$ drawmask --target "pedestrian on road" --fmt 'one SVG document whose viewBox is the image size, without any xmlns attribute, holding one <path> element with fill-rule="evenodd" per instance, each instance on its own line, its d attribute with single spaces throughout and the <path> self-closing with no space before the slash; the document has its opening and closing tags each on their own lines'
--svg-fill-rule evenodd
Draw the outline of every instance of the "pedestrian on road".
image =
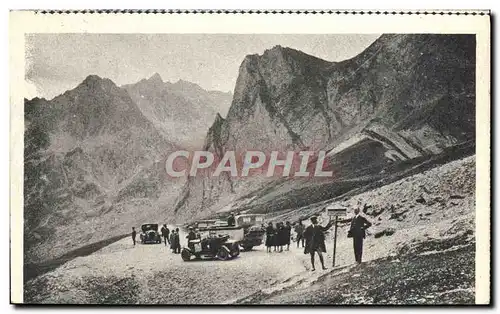
<svg viewBox="0 0 500 314">
<path fill-rule="evenodd" d="M 173 229 L 170 235 L 170 248 L 174 254 L 176 252 L 175 249 L 176 251 L 175 242 L 175 237 L 176 231 L 174 230 Z"/>
<path fill-rule="evenodd" d="M 324 227 L 318 224 L 317 216 L 314 216 L 310 218 L 312 224 L 307 227 L 304 233 L 304 236 L 306 240 L 306 245 L 304 250 L 304 254 L 310 253 L 312 267 L 312 271 L 315 271 L 315 260 L 314 256 L 316 252 L 319 257 L 323 270 L 327 269 L 324 265 L 324 259 L 322 253 L 326 253 L 325 237 L 324 232 L 328 230 L 333 224 L 331 217 L 327 225 Z"/>
<path fill-rule="evenodd" d="M 132 237 L 134 247 L 136 244 L 136 233 L 137 235 L 135 228 L 136 227 L 132 227 L 132 233 L 131 235 Z"/>
<path fill-rule="evenodd" d="M 365 230 L 369 228 L 372 224 L 364 217 L 359 214 L 360 211 L 358 207 L 354 211 L 355 215 L 352 220 L 350 228 L 348 233 L 348 237 L 353 237 L 353 246 L 354 250 L 355 260 L 357 264 L 361 264 L 362 262 L 363 245 L 363 241 L 366 236 Z"/>
<path fill-rule="evenodd" d="M 303 235 L 305 227 L 302 222 L 303 221 L 299 220 L 297 226 L 296 224 L 295 229 L 294 231 L 296 232 L 297 248 L 299 248 L 299 243 L 301 243 L 303 249 L 304 247 L 304 237 Z"/>
<path fill-rule="evenodd" d="M 279 251 L 282 252 L 283 252 L 283 247 L 286 245 L 287 241 L 287 231 L 285 226 L 283 222 L 280 222 L 279 225 L 278 237 L 279 239 Z"/>
<path fill-rule="evenodd" d="M 175 249 L 174 253 L 179 254 L 181 252 L 180 237 L 179 232 L 179 228 L 176 228 L 175 231 L 175 240 L 174 238 L 175 244 Z"/>
<path fill-rule="evenodd" d="M 266 244 L 267 252 L 271 253 L 271 247 L 274 245 L 275 229 L 273 226 L 272 222 L 269 222 L 267 227 L 266 228 Z"/>
<path fill-rule="evenodd" d="M 287 245 L 287 249 L 285 250 L 289 251 L 290 247 L 291 231 L 292 228 L 290 222 L 288 221 L 286 221 L 286 224 L 284 228 L 285 230 L 285 244 Z"/>
<path fill-rule="evenodd" d="M 165 223 L 161 229 L 161 234 L 164 240 L 165 247 L 166 245 L 167 247 L 167 241 L 170 245 L 170 241 L 169 237 L 170 231 L 166 225 Z"/>
<path fill-rule="evenodd" d="M 233 213 L 231 212 L 227 220 L 228 227 L 229 226 L 235 226 L 235 217 Z"/>
</svg>

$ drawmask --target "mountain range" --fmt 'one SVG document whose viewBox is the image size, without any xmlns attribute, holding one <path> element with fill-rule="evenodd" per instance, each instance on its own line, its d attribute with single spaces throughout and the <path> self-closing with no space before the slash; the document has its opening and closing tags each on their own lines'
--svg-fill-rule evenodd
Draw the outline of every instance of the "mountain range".
<svg viewBox="0 0 500 314">
<path fill-rule="evenodd" d="M 182 179 L 172 181 L 168 179 L 165 169 L 165 160 L 169 153 L 180 148 L 186 149 L 202 140 L 216 112 L 227 110 L 231 94 L 204 90 L 196 84 L 183 81 L 175 83 L 164 83 L 156 73 L 151 78 L 120 88 L 111 80 L 91 75 L 75 88 L 51 100 L 37 98 L 25 101 L 25 139 L 24 214 L 25 258 L 27 262 L 34 262 L 54 257 L 74 248 L 112 236 L 125 233 L 138 224 L 170 219 L 170 211 Z M 194 125 L 196 131 L 188 132 Z"/>
<path fill-rule="evenodd" d="M 239 152 L 250 150 L 272 151 L 328 150 L 328 167 L 335 175 L 328 179 L 297 179 L 255 178 L 240 180 L 229 177 L 189 178 L 177 200 L 175 210 L 181 220 L 230 210 L 239 211 L 249 210 L 269 213 L 300 208 L 308 204 L 330 199 L 376 179 L 390 167 L 418 158 L 425 158 L 442 153 L 449 147 L 473 141 L 475 137 L 475 38 L 471 35 L 390 35 L 383 35 L 364 51 L 352 59 L 337 63 L 325 61 L 293 49 L 277 46 L 259 55 L 246 56 L 240 67 L 232 103 L 226 118 L 217 117 L 207 135 L 204 148 L 220 156 L 230 149 Z"/>
<path fill-rule="evenodd" d="M 133 84 L 118 87 L 111 80 L 89 75 L 78 87 L 49 101 L 37 98 L 25 101 L 25 260 L 34 262 L 57 256 L 73 248 L 123 233 L 144 222 L 170 221 L 183 222 L 232 210 L 273 214 L 289 210 L 296 210 L 317 202 L 323 202 L 389 177 L 402 169 L 414 169 L 416 161 L 425 162 L 455 147 L 473 142 L 475 135 L 475 37 L 471 35 L 397 35 L 390 34 L 382 36 L 356 57 L 340 62 L 329 62 L 294 49 L 277 46 L 259 55 L 247 55 L 242 61 L 233 95 L 221 92 L 205 91 L 195 84 L 183 81 L 172 83 L 164 82 L 158 74 Z M 164 161 L 170 152 L 180 148 L 209 150 L 220 158 L 229 150 L 240 152 L 251 150 L 273 151 L 327 150 L 327 168 L 334 172 L 333 178 L 273 178 L 253 177 L 238 179 L 227 176 L 168 179 L 164 171 Z M 473 143 L 466 152 L 473 155 Z"/>
<path fill-rule="evenodd" d="M 156 73 L 148 79 L 145 79 L 133 84 L 123 86 L 127 91 L 142 113 L 147 119 L 151 121 L 161 134 L 168 140 L 186 148 L 196 149 L 201 145 L 213 118 L 219 113 L 226 114 L 232 99 L 232 94 L 218 91 L 206 91 L 196 84 L 181 80 L 175 83 L 163 82 L 159 74 Z"/>
</svg>

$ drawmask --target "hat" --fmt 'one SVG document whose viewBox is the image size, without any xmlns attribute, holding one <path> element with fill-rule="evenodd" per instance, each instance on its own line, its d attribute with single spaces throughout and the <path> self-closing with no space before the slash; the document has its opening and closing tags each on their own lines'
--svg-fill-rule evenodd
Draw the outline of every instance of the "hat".
<svg viewBox="0 0 500 314">
<path fill-rule="evenodd" d="M 310 219 L 312 222 L 317 221 L 318 217 L 316 216 L 312 216 Z"/>
</svg>

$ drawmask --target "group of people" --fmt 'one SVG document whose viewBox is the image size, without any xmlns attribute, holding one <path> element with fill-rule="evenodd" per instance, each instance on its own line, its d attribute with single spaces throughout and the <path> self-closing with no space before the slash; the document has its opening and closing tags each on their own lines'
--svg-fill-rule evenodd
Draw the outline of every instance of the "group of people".
<svg viewBox="0 0 500 314">
<path fill-rule="evenodd" d="M 169 240 L 170 248 L 174 254 L 179 254 L 181 251 L 180 239 L 179 232 L 179 228 L 177 228 L 171 232 L 169 237 L 170 241 Z M 167 235 L 165 238 L 164 236 L 165 244 L 166 246 L 166 240 L 168 237 Z M 165 224 L 164 227 L 166 228 Z"/>
<path fill-rule="evenodd" d="M 181 248 L 179 234 L 179 228 L 177 228 L 171 232 L 169 228 L 168 228 L 166 224 L 164 224 L 161 229 L 160 232 L 162 238 L 165 245 L 169 244 L 172 251 L 172 252 L 177 254 L 181 252 Z M 134 247 L 136 244 L 136 239 L 137 233 L 134 226 L 133 228 L 132 226 L 132 232 L 131 234 Z"/>
<path fill-rule="evenodd" d="M 266 228 L 266 242 L 267 252 L 271 252 L 274 246 L 274 251 L 283 252 L 283 247 L 286 246 L 286 250 L 289 250 L 291 238 L 291 230 L 292 228 L 289 221 L 285 222 L 287 223 L 279 222 L 274 225 L 271 221 Z"/>
<path fill-rule="evenodd" d="M 167 246 L 167 242 L 170 246 L 170 250 L 171 248 L 172 252 L 177 254 L 181 252 L 180 238 L 179 233 L 179 228 L 177 228 L 171 232 L 170 231 L 166 224 L 164 224 L 160 230 L 161 235 L 163 239 L 165 246 Z"/>
<path fill-rule="evenodd" d="M 304 254 L 309 254 L 310 256 L 312 271 L 315 271 L 315 256 L 318 255 L 323 270 L 327 269 L 324 263 L 323 253 L 326 253 L 325 233 L 334 223 L 331 217 L 326 226 L 321 226 L 318 222 L 318 217 L 314 216 L 310 218 L 311 224 L 306 227 L 300 220 L 295 224 L 294 229 L 296 236 L 297 248 L 301 244 L 304 249 Z M 365 217 L 361 216 L 359 208 L 356 208 L 348 232 L 348 237 L 353 239 L 353 245 L 355 260 L 358 265 L 362 262 L 363 242 L 366 236 L 366 230 L 372 225 Z M 277 223 L 275 228 L 270 221 L 266 229 L 266 242 L 267 252 L 271 252 L 271 249 L 274 245 L 274 251 L 282 252 L 284 245 L 287 245 L 287 251 L 289 248 L 291 233 L 291 226 L 289 222 L 284 223 Z"/>
<path fill-rule="evenodd" d="M 297 248 L 301 243 L 304 250 L 304 254 L 310 254 L 312 270 L 315 271 L 315 255 L 318 255 L 322 268 L 325 269 L 323 253 L 326 253 L 325 236 L 325 232 L 334 224 L 331 218 L 325 227 L 318 224 L 318 218 L 314 216 L 310 218 L 311 224 L 307 227 L 300 221 L 293 227 L 296 234 Z M 279 222 L 274 225 L 270 221 L 265 229 L 266 235 L 266 239 L 265 244 L 267 248 L 267 252 L 271 252 L 273 247 L 275 252 L 283 252 L 284 245 L 288 251 L 290 247 L 292 226 L 288 220 L 286 223 Z M 362 262 L 363 242 L 366 236 L 365 230 L 373 225 L 364 217 L 360 215 L 360 210 L 356 207 L 347 236 L 353 239 L 353 245 L 355 260 L 359 265 Z M 164 241 L 165 245 L 169 244 L 172 252 L 177 254 L 181 252 L 179 233 L 179 227 L 171 232 L 165 224 L 161 229 L 161 235 Z M 189 233 L 186 237 L 188 241 L 198 237 L 191 227 Z M 133 244 L 136 245 L 136 230 L 132 226 L 132 234 Z M 233 224 L 234 215 L 231 215 L 230 219 Z"/>
</svg>

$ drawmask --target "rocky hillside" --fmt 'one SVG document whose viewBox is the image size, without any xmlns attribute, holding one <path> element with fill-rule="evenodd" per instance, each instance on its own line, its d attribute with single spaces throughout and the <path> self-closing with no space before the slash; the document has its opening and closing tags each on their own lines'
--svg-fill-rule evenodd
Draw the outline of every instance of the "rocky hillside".
<svg viewBox="0 0 500 314">
<path fill-rule="evenodd" d="M 111 80 L 90 75 L 77 87 L 49 101 L 42 99 L 25 100 L 24 234 L 25 238 L 25 263 L 35 262 L 56 256 L 89 243 L 128 232 L 131 227 L 151 219 L 167 219 L 172 205 L 169 201 L 176 192 L 175 184 L 167 181 L 164 172 L 164 161 L 169 152 L 175 149 L 175 145 L 167 141 L 150 121 L 145 117 L 126 91 L 116 86 Z"/>
<path fill-rule="evenodd" d="M 277 46 L 261 55 L 248 55 L 241 64 L 232 103 L 226 118 L 218 117 L 208 132 L 204 147 L 220 156 L 227 150 L 242 152 L 256 149 L 265 151 L 314 150 L 323 149 L 329 151 L 328 163 L 335 176 L 328 181 L 320 180 L 319 184 L 334 185 L 336 192 L 323 193 L 314 200 L 327 199 L 353 188 L 350 184 L 340 186 L 335 182 L 346 179 L 369 180 L 375 174 L 385 173 L 387 165 L 398 164 L 405 165 L 410 160 L 429 157 L 443 152 L 446 148 L 472 141 L 475 137 L 475 37 L 467 35 L 383 35 L 364 51 L 354 58 L 338 63 L 331 63 L 289 48 Z M 268 186 L 281 186 L 284 180 L 256 178 L 244 180 L 221 177 L 190 179 L 178 199 L 176 209 L 179 219 L 210 214 L 222 209 L 238 209 L 260 197 L 274 198 L 307 185 L 316 184 L 316 180 L 297 180 L 286 182 L 287 188 L 270 196 Z M 296 206 L 288 204 L 273 210 L 280 210 Z"/>
<path fill-rule="evenodd" d="M 144 79 L 134 84 L 127 85 L 123 86 L 127 91 L 132 99 L 146 118 L 151 121 L 164 137 L 168 141 L 176 144 L 181 147 L 196 149 L 201 145 L 212 120 L 220 112 L 225 115 L 231 103 L 232 93 L 225 93 L 217 91 L 206 91 L 196 84 L 180 80 L 175 83 L 163 82 L 159 74 L 156 73 L 148 79 Z"/>
<path fill-rule="evenodd" d="M 338 271 L 325 274 L 315 280 L 290 280 L 281 286 L 262 290 L 238 302 L 243 303 L 348 304 L 474 304 L 475 282 L 474 276 L 475 254 L 475 199 L 476 164 L 475 155 L 446 163 L 376 188 L 343 196 L 336 201 L 336 205 L 347 208 L 361 207 L 364 216 L 374 224 L 368 229 L 363 252 L 365 264 L 359 267 L 352 267 L 348 264 L 353 263 L 352 241 L 346 236 L 350 225 L 351 213 L 339 222 L 337 250 Z M 276 216 L 277 221 L 295 221 L 302 216 L 308 216 L 322 212 L 321 218 L 325 221 L 324 204 L 319 203 Z M 328 239 L 333 237 L 331 229 Z M 328 255 L 332 247 L 329 243 Z"/>
</svg>

